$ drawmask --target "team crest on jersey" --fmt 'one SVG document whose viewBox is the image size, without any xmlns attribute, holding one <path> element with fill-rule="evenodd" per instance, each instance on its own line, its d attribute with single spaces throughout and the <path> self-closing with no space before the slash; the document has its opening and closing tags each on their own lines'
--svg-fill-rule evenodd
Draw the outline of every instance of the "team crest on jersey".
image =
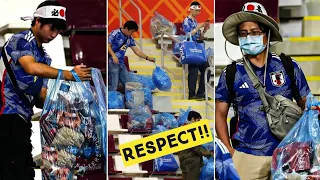
<svg viewBox="0 0 320 180">
<path fill-rule="evenodd" d="M 284 72 L 282 71 L 276 71 L 278 72 L 274 72 L 270 73 L 271 81 L 273 86 L 280 87 L 284 85 L 285 83 L 285 79 Z"/>
</svg>

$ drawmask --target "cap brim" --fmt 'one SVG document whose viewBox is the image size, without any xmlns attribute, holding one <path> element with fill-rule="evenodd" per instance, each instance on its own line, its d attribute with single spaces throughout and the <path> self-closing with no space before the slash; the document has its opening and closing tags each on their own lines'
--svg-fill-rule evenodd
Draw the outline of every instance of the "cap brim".
<svg viewBox="0 0 320 180">
<path fill-rule="evenodd" d="M 232 44 L 237 45 L 239 45 L 237 31 L 237 26 L 242 23 L 250 21 L 255 22 L 259 22 L 264 24 L 270 27 L 271 32 L 270 33 L 270 42 L 281 42 L 283 41 L 281 35 L 279 31 L 279 27 L 276 21 L 270 17 L 266 15 L 258 13 L 248 12 L 239 12 L 231 15 L 224 21 L 222 28 L 222 32 L 226 40 Z"/>
</svg>

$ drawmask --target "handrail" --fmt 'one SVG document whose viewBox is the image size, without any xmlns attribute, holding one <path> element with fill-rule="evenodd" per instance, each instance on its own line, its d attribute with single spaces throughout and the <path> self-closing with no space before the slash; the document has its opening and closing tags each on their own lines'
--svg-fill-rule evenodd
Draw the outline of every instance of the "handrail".
<svg viewBox="0 0 320 180">
<path fill-rule="evenodd" d="M 132 1 L 134 0 L 129 0 L 138 11 L 139 19 L 139 46 L 141 51 L 143 52 L 142 33 L 142 15 L 141 10 L 137 4 Z M 131 19 L 133 19 L 122 7 L 122 0 L 119 0 L 119 15 L 120 23 L 120 27 L 122 27 L 122 12 Z"/>
<path fill-rule="evenodd" d="M 166 35 L 172 40 L 178 43 L 182 43 L 178 39 L 174 37 L 169 33 L 165 32 L 161 32 L 161 62 L 161 66 L 164 70 L 165 69 L 176 77 L 179 78 L 179 76 L 177 75 L 168 68 L 165 66 L 164 59 L 164 52 L 168 53 L 169 54 L 175 59 L 179 62 L 179 58 L 176 56 L 171 52 L 167 50 L 167 45 L 165 49 L 163 41 L 164 39 L 164 35 Z M 186 83 L 185 70 L 185 66 L 186 65 L 182 64 L 182 68 L 183 74 L 182 72 L 183 78 L 182 76 L 183 84 L 183 99 L 186 99 Z"/>
<path fill-rule="evenodd" d="M 205 93 L 206 109 L 206 118 L 209 119 L 208 107 L 210 106 L 210 107 L 214 112 L 214 105 L 211 105 L 208 100 L 208 88 L 214 92 L 215 91 L 213 87 L 208 83 L 208 79 L 207 79 L 209 71 L 211 75 L 211 72 L 215 73 L 213 72 L 215 72 L 213 67 L 209 66 L 211 67 L 208 67 L 205 71 L 204 79 L 205 85 Z"/>
</svg>

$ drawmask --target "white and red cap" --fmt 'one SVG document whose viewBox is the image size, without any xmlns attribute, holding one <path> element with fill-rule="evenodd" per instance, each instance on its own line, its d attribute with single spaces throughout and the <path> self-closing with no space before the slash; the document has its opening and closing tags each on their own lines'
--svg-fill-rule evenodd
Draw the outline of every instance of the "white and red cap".
<svg viewBox="0 0 320 180">
<path fill-rule="evenodd" d="M 191 5 L 189 9 L 190 10 L 201 10 L 201 6 L 199 5 Z"/>
<path fill-rule="evenodd" d="M 66 21 L 66 8 L 62 6 L 56 6 L 51 5 L 47 6 L 44 6 L 39 8 L 34 12 L 33 16 L 29 16 L 21 17 L 21 19 L 25 21 L 28 20 L 32 20 L 36 17 L 47 18 L 52 18 L 61 19 L 65 21 Z"/>
<path fill-rule="evenodd" d="M 279 27 L 277 23 L 272 17 L 268 16 L 267 12 L 263 5 L 259 3 L 255 2 L 248 2 L 243 5 L 242 11 L 235 13 L 229 16 L 224 22 L 222 27 L 222 31 L 224 36 L 226 40 L 232 44 L 237 45 L 239 45 L 237 29 L 237 26 L 242 23 L 245 22 L 251 21 L 252 22 L 259 22 L 266 25 L 266 26 L 270 27 L 270 42 L 279 42 L 283 41 L 281 35 L 279 31 Z"/>
<path fill-rule="evenodd" d="M 244 5 L 242 11 L 249 12 L 262 13 L 260 14 L 268 15 L 266 9 L 259 3 L 253 2 L 249 2 L 245 4 Z"/>
</svg>

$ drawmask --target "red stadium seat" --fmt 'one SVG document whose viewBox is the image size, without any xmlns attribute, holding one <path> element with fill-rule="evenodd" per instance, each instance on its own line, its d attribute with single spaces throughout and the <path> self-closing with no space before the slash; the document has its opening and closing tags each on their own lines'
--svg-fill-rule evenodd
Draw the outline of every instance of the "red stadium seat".
<svg viewBox="0 0 320 180">
<path fill-rule="evenodd" d="M 117 174 L 121 173 L 121 171 L 117 171 L 113 168 L 115 167 L 114 165 L 114 163 L 115 165 L 114 160 L 112 156 L 108 156 L 108 174 L 111 175 Z"/>
<path fill-rule="evenodd" d="M 115 145 L 114 138 L 112 134 L 109 134 L 108 137 L 108 151 L 109 155 L 111 153 L 117 153 L 120 151 L 114 147 L 116 146 Z"/>
</svg>

